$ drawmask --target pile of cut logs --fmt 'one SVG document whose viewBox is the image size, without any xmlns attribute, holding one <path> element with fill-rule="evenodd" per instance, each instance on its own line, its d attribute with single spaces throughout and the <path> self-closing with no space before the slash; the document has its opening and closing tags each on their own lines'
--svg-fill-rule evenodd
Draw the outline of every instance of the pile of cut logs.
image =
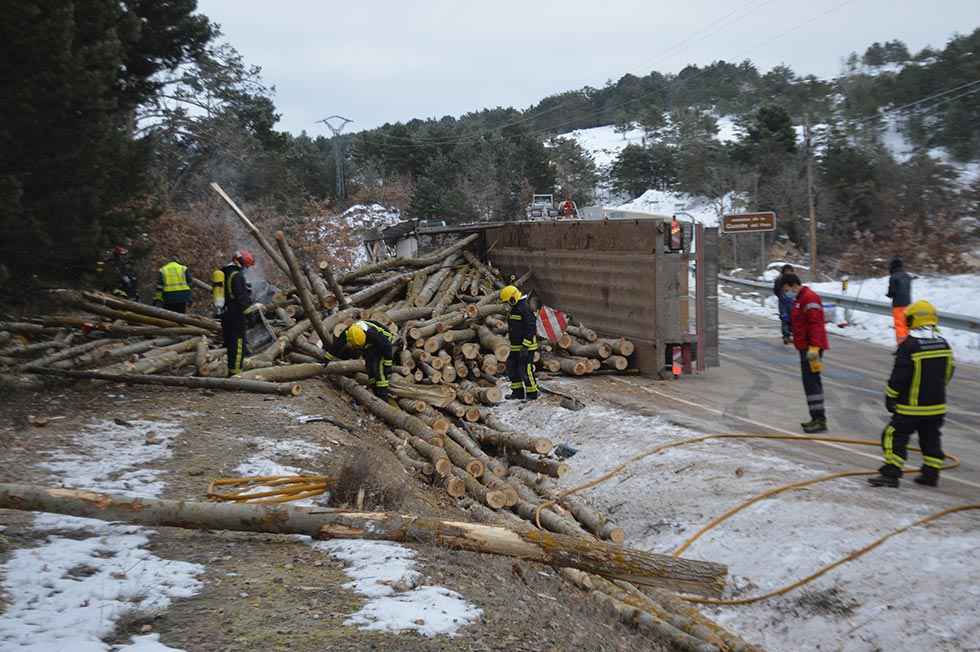
<svg viewBox="0 0 980 652">
<path fill-rule="evenodd" d="M 546 546 L 539 529 L 581 541 L 623 543 L 624 532 L 578 497 L 561 498 L 553 480 L 567 473 L 568 465 L 553 456 L 554 442 L 509 427 L 488 409 L 503 400 L 497 383 L 511 349 L 506 337 L 506 306 L 498 301 L 499 288 L 509 281 L 467 249 L 478 237 L 470 235 L 434 253 L 414 258 L 389 258 L 336 276 L 328 264 L 301 265 L 280 231 L 272 245 L 225 196 L 260 245 L 294 285 L 263 308 L 261 318 L 274 341 L 245 359 L 241 375 L 225 379 L 226 355 L 220 343 L 220 322 L 208 317 L 181 314 L 96 292 L 55 291 L 53 295 L 67 307 L 66 313 L 0 324 L 0 385 L 37 388 L 57 377 L 297 395 L 301 380 L 323 376 L 392 428 L 384 435 L 407 470 L 446 490 L 478 521 L 507 527 Z M 622 579 L 614 582 L 566 567 L 566 578 L 591 592 L 626 621 L 650 629 L 686 649 L 752 649 L 666 591 L 718 594 L 724 583 L 725 567 L 707 563 L 665 559 L 663 592 L 644 594 Z M 322 363 L 322 349 L 354 320 L 367 318 L 385 324 L 398 338 L 391 380 L 395 404 L 380 400 L 365 386 L 367 378 L 362 360 Z M 625 339 L 603 339 L 586 326 L 572 322 L 556 343 L 541 343 L 540 363 L 547 371 L 578 376 L 596 372 L 615 373 L 627 370 L 634 345 Z M 513 281 L 526 292 L 529 275 Z"/>
</svg>

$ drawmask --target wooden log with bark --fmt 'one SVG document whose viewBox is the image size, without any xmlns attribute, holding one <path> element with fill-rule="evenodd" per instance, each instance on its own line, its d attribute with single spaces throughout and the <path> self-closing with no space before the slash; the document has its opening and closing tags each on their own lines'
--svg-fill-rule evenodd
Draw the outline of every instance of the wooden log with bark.
<svg viewBox="0 0 980 652">
<path fill-rule="evenodd" d="M 319 337 L 324 348 L 328 348 L 333 344 L 333 339 L 323 322 L 320 313 L 314 303 L 312 294 L 307 288 L 308 282 L 297 260 L 282 231 L 277 231 L 275 235 L 276 243 L 287 266 L 287 270 L 293 281 L 302 304 L 306 318 L 310 320 L 313 328 Z"/>
<path fill-rule="evenodd" d="M 542 454 L 548 453 L 554 446 L 552 442 L 546 438 L 540 437 L 534 437 L 521 433 L 510 431 L 506 432 L 489 427 L 482 424 L 469 422 L 464 424 L 465 429 L 480 443 L 501 448 L 508 448 L 527 451 Z"/>
<path fill-rule="evenodd" d="M 609 369 L 620 371 L 626 370 L 629 365 L 627 358 L 619 355 L 613 355 L 601 361 L 602 367 Z"/>
<path fill-rule="evenodd" d="M 621 337 L 616 339 L 601 339 L 600 341 L 608 345 L 610 348 L 613 354 L 625 357 L 632 355 L 635 349 L 635 345 L 630 341 Z"/>
<path fill-rule="evenodd" d="M 220 324 L 215 320 L 204 317 L 179 313 L 161 308 L 150 306 L 126 299 L 97 292 L 83 291 L 81 295 L 85 302 L 108 307 L 115 310 L 133 313 L 150 317 L 172 324 L 181 324 L 203 329 L 210 332 L 220 332 Z M 69 300 L 73 293 L 68 292 Z"/>
<path fill-rule="evenodd" d="M 45 368 L 31 370 L 33 374 L 62 376 L 72 378 L 105 381 L 115 383 L 152 385 L 207 389 L 212 389 L 293 396 L 301 394 L 301 386 L 294 383 L 275 383 L 235 378 L 190 377 L 130 374 L 118 374 L 90 371 L 62 370 Z"/>
<path fill-rule="evenodd" d="M 469 495 L 483 504 L 495 510 L 503 508 L 507 502 L 507 498 L 502 492 L 490 489 L 482 484 L 474 477 L 461 468 L 454 467 L 452 471 L 454 475 L 465 483 L 466 490 Z"/>
<path fill-rule="evenodd" d="M 559 461 L 541 457 L 534 457 L 524 450 L 509 448 L 505 448 L 507 459 L 511 465 L 521 466 L 535 472 L 544 474 L 554 478 L 559 478 L 566 474 L 569 470 L 568 464 Z"/>
<path fill-rule="evenodd" d="M 273 382 L 281 382 L 298 381 L 320 376 L 331 375 L 352 375 L 365 372 L 365 367 L 363 359 L 334 361 L 325 364 L 315 363 L 304 363 L 260 368 L 242 372 L 238 377 L 245 379 L 263 380 Z"/>
<path fill-rule="evenodd" d="M 209 184 L 213 191 L 219 195 L 232 210 L 260 246 L 270 257 L 283 273 L 289 275 L 289 270 L 284 260 L 274 247 L 264 236 L 238 206 L 215 181 Z"/>
<path fill-rule="evenodd" d="M 350 304 L 345 296 L 342 288 L 335 275 L 329 262 L 325 260 L 321 260 L 318 264 L 318 268 L 321 274 L 326 281 L 328 286 L 334 295 L 337 301 L 337 305 L 339 309 L 347 309 Z"/>
<path fill-rule="evenodd" d="M 605 359 L 612 355 L 612 347 L 604 341 L 597 341 L 589 344 L 585 344 L 573 343 L 565 349 L 572 355 L 580 357 Z"/>
<path fill-rule="evenodd" d="M 485 326 L 480 325 L 477 329 L 480 343 L 482 348 L 491 352 L 498 362 L 506 361 L 510 353 L 510 344 L 507 339 L 492 332 Z"/>
<path fill-rule="evenodd" d="M 566 332 L 587 342 L 594 342 L 599 338 L 596 332 L 584 326 L 580 325 L 568 324 L 565 328 Z"/>
</svg>

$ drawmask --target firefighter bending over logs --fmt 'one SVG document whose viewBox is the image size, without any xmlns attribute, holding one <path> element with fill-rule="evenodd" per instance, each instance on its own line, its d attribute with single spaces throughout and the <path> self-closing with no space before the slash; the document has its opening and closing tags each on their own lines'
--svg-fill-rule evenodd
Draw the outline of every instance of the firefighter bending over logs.
<svg viewBox="0 0 980 652">
<path fill-rule="evenodd" d="M 336 338 L 330 350 L 324 352 L 324 357 L 327 362 L 350 358 L 360 353 L 363 357 L 369 378 L 369 385 L 377 397 L 389 401 L 390 384 L 389 379 L 393 364 L 393 347 L 396 337 L 381 324 L 372 320 L 360 320 L 350 325 Z"/>
</svg>

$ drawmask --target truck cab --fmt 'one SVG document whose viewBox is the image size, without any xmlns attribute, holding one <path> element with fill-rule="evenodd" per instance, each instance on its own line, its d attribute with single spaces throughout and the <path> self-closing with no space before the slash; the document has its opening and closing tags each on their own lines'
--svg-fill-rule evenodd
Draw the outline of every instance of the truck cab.
<svg viewBox="0 0 980 652">
<path fill-rule="evenodd" d="M 554 203 L 553 195 L 549 194 L 535 194 L 526 209 L 526 216 L 528 220 L 556 219 L 560 213 Z"/>
</svg>

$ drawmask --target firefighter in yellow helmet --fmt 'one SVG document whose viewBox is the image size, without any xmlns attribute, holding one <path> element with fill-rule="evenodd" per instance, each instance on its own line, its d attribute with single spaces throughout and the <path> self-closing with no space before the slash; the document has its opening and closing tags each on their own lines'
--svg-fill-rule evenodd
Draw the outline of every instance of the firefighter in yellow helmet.
<svg viewBox="0 0 980 652">
<path fill-rule="evenodd" d="M 928 301 L 918 300 L 907 307 L 905 314 L 909 331 L 908 336 L 898 347 L 892 372 L 885 390 L 886 407 L 893 417 L 881 436 L 885 463 L 879 470 L 879 475 L 868 479 L 871 485 L 877 487 L 898 487 L 907 458 L 907 446 L 912 432 L 918 432 L 923 461 L 919 475 L 914 480 L 918 485 L 937 486 L 944 459 L 941 443 L 941 429 L 946 411 L 946 387 L 954 372 L 953 354 L 948 342 L 939 334 L 937 310 Z"/>
<path fill-rule="evenodd" d="M 515 285 L 508 285 L 500 290 L 500 300 L 510 306 L 508 317 L 508 332 L 510 344 L 510 351 L 507 361 L 507 369 L 511 392 L 506 398 L 514 400 L 534 400 L 538 398 L 539 391 L 534 372 L 534 354 L 538 350 L 536 317 L 526 298 Z"/>
<path fill-rule="evenodd" d="M 385 400 L 389 399 L 390 384 L 389 379 L 393 364 L 393 346 L 396 338 L 384 325 L 372 320 L 360 320 L 350 325 L 335 339 L 332 347 L 323 354 L 327 362 L 342 359 L 347 359 L 358 354 L 362 354 L 369 379 L 369 385 L 377 397 Z"/>
</svg>

